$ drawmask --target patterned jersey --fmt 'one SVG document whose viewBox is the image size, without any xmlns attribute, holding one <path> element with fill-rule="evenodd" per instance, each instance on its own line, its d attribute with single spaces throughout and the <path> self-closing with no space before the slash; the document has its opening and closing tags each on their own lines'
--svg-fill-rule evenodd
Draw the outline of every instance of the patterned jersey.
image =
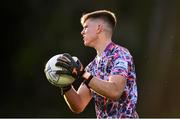
<svg viewBox="0 0 180 119">
<path fill-rule="evenodd" d="M 95 107 L 97 118 L 137 118 L 138 116 L 135 109 L 136 109 L 137 97 L 137 91 L 136 78 L 135 67 L 133 63 L 133 59 L 131 55 L 127 49 L 118 45 L 114 44 L 116 43 L 111 42 L 105 49 L 100 57 L 97 55 L 93 61 L 89 63 L 90 64 L 86 67 L 86 71 L 90 72 L 93 76 L 95 76 L 100 80 L 109 80 L 109 76 L 112 75 L 120 75 L 124 76 L 127 81 L 125 88 L 120 98 L 118 98 L 120 99 L 115 101 L 102 96 L 95 92 L 96 91 L 91 90 L 95 103 Z"/>
</svg>

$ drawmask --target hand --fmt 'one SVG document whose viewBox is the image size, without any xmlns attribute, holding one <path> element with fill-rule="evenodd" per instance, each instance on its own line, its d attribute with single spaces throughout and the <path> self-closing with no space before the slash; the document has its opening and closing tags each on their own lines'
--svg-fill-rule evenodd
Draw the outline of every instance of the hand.
<svg viewBox="0 0 180 119">
<path fill-rule="evenodd" d="M 66 70 L 60 70 L 56 71 L 56 74 L 65 74 L 70 75 L 77 79 L 81 78 L 82 74 L 84 73 L 84 69 L 82 63 L 80 61 L 77 57 L 73 57 L 69 54 L 68 53 L 64 53 L 63 55 L 58 58 L 56 64 L 54 64 L 58 67 L 61 67 Z"/>
<path fill-rule="evenodd" d="M 61 74 L 65 74 L 70 75 L 77 79 L 82 79 L 84 80 L 83 83 L 86 84 L 87 87 L 90 88 L 88 84 L 89 84 L 90 80 L 94 77 L 89 73 L 88 77 L 87 75 L 83 75 L 83 74 L 87 74 L 87 72 L 85 73 L 83 66 L 79 59 L 77 57 L 73 57 L 69 54 L 67 53 L 65 53 L 57 59 L 57 63 L 55 65 L 59 67 L 63 67 L 61 68 L 66 70 L 59 70 L 55 73 L 61 75 Z"/>
</svg>

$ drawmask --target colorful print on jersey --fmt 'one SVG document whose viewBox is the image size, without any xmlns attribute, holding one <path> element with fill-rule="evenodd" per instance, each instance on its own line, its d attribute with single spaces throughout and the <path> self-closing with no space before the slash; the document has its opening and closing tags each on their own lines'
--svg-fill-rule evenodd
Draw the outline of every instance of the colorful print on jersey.
<svg viewBox="0 0 180 119">
<path fill-rule="evenodd" d="M 137 93 L 136 77 L 135 68 L 133 61 L 133 59 L 131 55 L 127 49 L 112 42 L 106 47 L 106 48 L 102 54 L 101 56 L 96 56 L 94 60 L 86 67 L 86 71 L 90 72 L 92 75 L 97 77 L 101 80 L 109 80 L 109 76 L 112 75 L 120 75 L 124 76 L 127 81 L 127 83 L 123 92 L 119 100 L 115 101 L 102 96 L 95 92 L 96 91 L 91 90 L 95 103 L 95 107 L 97 118 L 138 118 L 138 114 L 136 113 Z"/>
</svg>

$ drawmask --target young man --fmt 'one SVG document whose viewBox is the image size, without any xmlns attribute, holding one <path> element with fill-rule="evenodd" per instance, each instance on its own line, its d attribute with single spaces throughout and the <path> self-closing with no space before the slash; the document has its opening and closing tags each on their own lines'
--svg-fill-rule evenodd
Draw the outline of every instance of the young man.
<svg viewBox="0 0 180 119">
<path fill-rule="evenodd" d="M 84 45 L 93 48 L 97 51 L 97 55 L 92 62 L 90 62 L 88 66 L 83 71 L 82 64 L 80 69 L 73 67 L 72 69 L 73 63 L 69 61 L 67 54 L 64 55 L 64 58 L 60 58 L 57 62 L 57 66 L 67 67 L 61 62 L 66 62 L 71 68 L 73 73 L 84 79 L 84 82 L 82 83 L 77 91 L 71 86 L 64 88 L 64 96 L 65 100 L 72 111 L 78 113 L 82 112 L 88 104 L 93 97 L 94 99 L 97 118 L 138 118 L 138 114 L 136 113 L 137 93 L 136 76 L 135 69 L 132 56 L 127 49 L 112 42 L 112 37 L 113 31 L 116 25 L 116 18 L 113 12 L 104 10 L 95 11 L 90 13 L 85 14 L 81 17 L 81 21 L 83 28 L 81 33 L 83 37 Z"/>
</svg>

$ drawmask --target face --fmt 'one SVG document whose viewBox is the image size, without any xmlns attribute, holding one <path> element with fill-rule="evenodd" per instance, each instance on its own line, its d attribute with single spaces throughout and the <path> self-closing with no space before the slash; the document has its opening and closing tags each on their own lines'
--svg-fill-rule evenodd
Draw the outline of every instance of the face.
<svg viewBox="0 0 180 119">
<path fill-rule="evenodd" d="M 93 21 L 95 20 L 89 19 L 88 20 L 87 19 L 83 25 L 83 29 L 81 33 L 83 37 L 84 44 L 85 46 L 94 47 L 94 45 L 95 45 L 98 38 L 97 29 L 98 25 L 97 22 Z"/>
</svg>

